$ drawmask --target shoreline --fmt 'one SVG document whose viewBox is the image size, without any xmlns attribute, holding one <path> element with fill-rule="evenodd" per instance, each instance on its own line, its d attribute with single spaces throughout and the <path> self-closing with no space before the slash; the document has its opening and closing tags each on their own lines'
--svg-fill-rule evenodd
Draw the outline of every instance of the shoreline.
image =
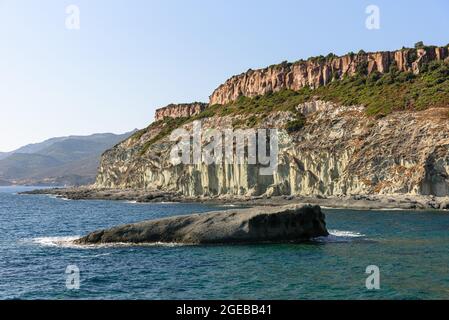
<svg viewBox="0 0 449 320">
<path fill-rule="evenodd" d="M 205 197 L 185 197 L 179 194 L 170 192 L 122 189 L 100 189 L 89 187 L 79 187 L 75 188 L 62 188 L 40 189 L 29 191 L 20 192 L 19 194 L 28 195 L 50 195 L 71 200 L 101 200 L 124 201 L 132 201 L 138 203 L 200 203 L 216 205 L 249 206 L 247 207 L 260 206 L 280 206 L 292 204 L 305 204 L 318 205 L 324 208 L 331 209 L 374 210 L 449 210 L 449 197 L 441 197 L 403 194 L 385 195 L 362 195 L 340 196 L 324 197 L 326 196 L 278 196 L 268 197 L 264 196 L 254 197 L 244 197 L 224 196 L 207 198 Z"/>
</svg>

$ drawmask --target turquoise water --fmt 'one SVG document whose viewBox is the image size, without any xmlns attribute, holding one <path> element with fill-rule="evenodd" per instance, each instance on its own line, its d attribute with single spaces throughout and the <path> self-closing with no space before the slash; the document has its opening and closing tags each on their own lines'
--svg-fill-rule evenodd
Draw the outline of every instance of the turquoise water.
<svg viewBox="0 0 449 320">
<path fill-rule="evenodd" d="M 68 246 L 64 241 L 96 229 L 147 219 L 214 210 L 218 207 L 195 204 L 140 204 L 104 201 L 68 201 L 47 196 L 23 196 L 15 194 L 19 188 L 0 188 L 0 299 L 391 299 L 449 299 L 449 212 L 368 211 L 326 210 L 328 228 L 333 235 L 304 244 L 211 246 L 99 247 L 84 249 Z M 381 271 L 380 290 L 368 291 L 365 286 L 367 265 L 377 265 Z M 66 268 L 70 264 L 80 268 L 80 289 L 73 291 L 66 288 Z"/>
</svg>

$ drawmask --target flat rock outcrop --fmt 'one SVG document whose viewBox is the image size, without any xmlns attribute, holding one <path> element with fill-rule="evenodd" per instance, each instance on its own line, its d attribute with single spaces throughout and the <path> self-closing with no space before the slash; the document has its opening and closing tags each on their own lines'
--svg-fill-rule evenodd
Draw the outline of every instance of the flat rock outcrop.
<svg viewBox="0 0 449 320">
<path fill-rule="evenodd" d="M 256 207 L 248 209 L 238 209 L 173 217 L 131 224 L 94 232 L 74 242 L 81 245 L 98 244 L 126 243 L 133 244 L 169 243 L 192 244 L 227 244 L 250 243 L 277 243 L 306 241 L 312 238 L 328 235 L 325 222 L 325 217 L 319 206 L 308 206 L 260 207 Z"/>
</svg>

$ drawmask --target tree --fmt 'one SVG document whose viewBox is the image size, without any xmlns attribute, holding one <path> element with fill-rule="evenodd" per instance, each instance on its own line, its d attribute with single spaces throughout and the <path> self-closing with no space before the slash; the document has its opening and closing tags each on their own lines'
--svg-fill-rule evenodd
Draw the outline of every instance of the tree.
<svg viewBox="0 0 449 320">
<path fill-rule="evenodd" d="M 424 47 L 425 46 L 423 42 L 424 41 L 420 41 L 416 43 L 415 44 L 415 49 L 419 49 Z"/>
</svg>

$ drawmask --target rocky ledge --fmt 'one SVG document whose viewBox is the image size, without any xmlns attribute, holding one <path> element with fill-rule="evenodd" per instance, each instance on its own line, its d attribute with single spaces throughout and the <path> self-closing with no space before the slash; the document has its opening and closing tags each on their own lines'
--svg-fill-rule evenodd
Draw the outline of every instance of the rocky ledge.
<svg viewBox="0 0 449 320">
<path fill-rule="evenodd" d="M 305 205 L 307 206 L 258 207 L 247 209 L 238 209 L 173 217 L 120 226 L 105 230 L 96 231 L 74 242 L 79 245 L 124 243 L 135 244 L 168 243 L 195 244 L 227 244 L 250 243 L 276 243 L 308 241 L 312 238 L 328 235 L 325 222 L 325 217 L 319 206 Z"/>
<path fill-rule="evenodd" d="M 160 203 L 169 202 L 192 203 L 206 203 L 219 205 L 232 203 L 237 206 L 276 206 L 312 204 L 328 208 L 340 208 L 362 210 L 392 210 L 396 209 L 407 210 L 449 210 L 449 197 L 440 197 L 421 195 L 404 194 L 366 195 L 326 196 L 321 195 L 301 196 L 288 195 L 284 196 L 235 196 L 229 195 L 210 197 L 187 197 L 175 192 L 154 191 L 138 189 L 117 189 L 82 187 L 75 188 L 65 188 L 43 189 L 23 192 L 20 194 L 29 195 L 51 195 L 61 198 L 73 200 L 106 200 L 129 201 L 140 203 Z"/>
<path fill-rule="evenodd" d="M 198 114 L 205 110 L 208 105 L 207 103 L 195 102 L 194 103 L 178 104 L 171 104 L 165 107 L 156 110 L 155 116 L 155 120 L 158 121 L 164 120 L 164 118 L 173 118 L 190 117 Z"/>
</svg>

